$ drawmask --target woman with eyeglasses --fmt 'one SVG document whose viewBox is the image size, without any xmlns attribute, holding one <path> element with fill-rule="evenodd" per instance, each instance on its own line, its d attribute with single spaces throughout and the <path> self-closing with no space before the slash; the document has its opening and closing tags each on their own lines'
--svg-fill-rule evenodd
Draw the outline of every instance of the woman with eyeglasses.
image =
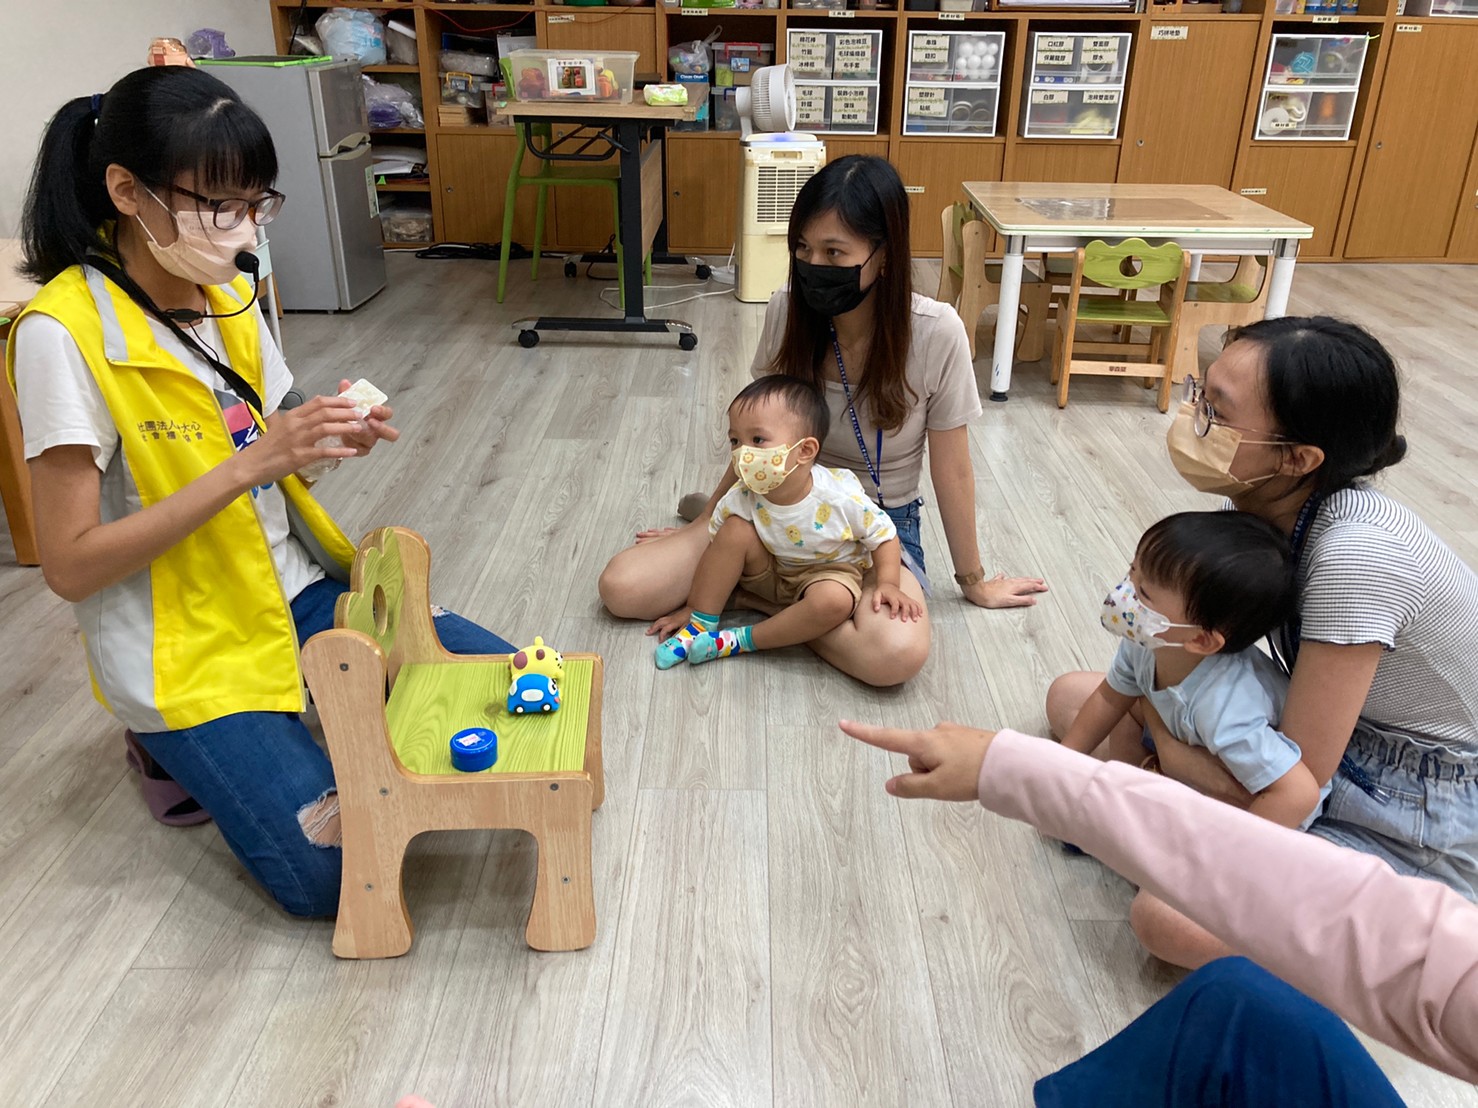
<svg viewBox="0 0 1478 1108">
<path fill-rule="evenodd" d="M 13 327 L 6 366 L 21 412 L 43 571 L 52 590 L 75 605 L 95 692 L 125 727 L 126 754 L 156 819 L 175 826 L 214 820 L 235 856 L 287 912 L 305 917 L 332 914 L 337 905 L 341 859 L 333 769 L 303 724 L 299 644 L 332 624 L 335 601 L 344 591 L 355 549 L 296 474 L 310 463 L 367 454 L 379 440 L 396 440 L 389 407 L 375 407 L 361 424 L 349 398 L 321 396 L 284 410 L 292 380 L 241 269 L 254 273 L 257 226 L 269 222 L 285 199 L 272 188 L 278 163 L 266 125 L 226 85 L 194 68 L 162 67 L 131 72 L 104 95 L 70 101 L 53 118 L 42 142 L 23 217 L 25 269 L 45 285 Z M 449 614 L 436 622 L 448 650 L 480 653 L 512 650 L 500 638 Z"/>
<path fill-rule="evenodd" d="M 1405 456 L 1406 441 L 1398 432 L 1399 384 L 1393 358 L 1373 336 L 1353 324 L 1323 317 L 1288 317 L 1255 323 L 1235 333 L 1200 385 L 1193 381 L 1167 439 L 1172 462 L 1190 484 L 1271 522 L 1289 534 L 1299 569 L 1299 615 L 1271 638 L 1275 656 L 1291 677 L 1280 729 L 1297 744 L 1314 779 L 1333 788 L 1310 833 L 1381 859 L 1398 873 L 1441 881 L 1469 900 L 1478 900 L 1478 576 L 1413 511 L 1374 487 L 1370 480 Z M 1149 952 L 1191 968 L 1232 952 L 1225 943 L 1145 891 L 1138 894 L 1130 916 L 1136 933 Z M 1149 719 L 1163 773 L 1244 808 L 1249 797 L 1208 753 L 1179 744 Z M 1047 710 L 1054 733 L 1064 735 L 1100 676 L 1077 673 L 1058 678 L 1048 693 Z"/>
</svg>

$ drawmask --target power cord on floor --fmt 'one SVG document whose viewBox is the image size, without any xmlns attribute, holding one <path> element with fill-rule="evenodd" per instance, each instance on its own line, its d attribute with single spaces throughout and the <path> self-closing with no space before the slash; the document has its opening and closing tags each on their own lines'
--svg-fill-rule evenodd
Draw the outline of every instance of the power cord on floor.
<svg viewBox="0 0 1478 1108">
<path fill-rule="evenodd" d="M 702 293 L 663 303 L 646 303 L 645 308 L 656 310 L 662 310 L 703 299 L 720 296 L 733 296 L 733 289 L 726 288 L 721 290 Z M 616 310 L 621 310 L 618 285 L 601 289 L 599 295 L 602 302 Z M 680 291 L 684 289 L 707 287 L 707 282 L 678 285 L 643 285 L 643 293 L 662 291 Z"/>
</svg>

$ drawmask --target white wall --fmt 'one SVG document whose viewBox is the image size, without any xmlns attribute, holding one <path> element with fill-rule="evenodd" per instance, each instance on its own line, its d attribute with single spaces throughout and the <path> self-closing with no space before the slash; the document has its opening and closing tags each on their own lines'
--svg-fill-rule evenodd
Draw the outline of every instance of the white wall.
<svg viewBox="0 0 1478 1108">
<path fill-rule="evenodd" d="M 51 115 L 69 98 L 106 91 L 120 76 L 144 64 L 151 39 L 157 36 L 185 37 L 198 28 L 211 27 L 225 32 L 229 45 L 239 54 L 274 53 L 268 0 L 0 0 L 0 201 L 0 239 L 16 236 L 21 208 L 42 132 Z"/>
</svg>

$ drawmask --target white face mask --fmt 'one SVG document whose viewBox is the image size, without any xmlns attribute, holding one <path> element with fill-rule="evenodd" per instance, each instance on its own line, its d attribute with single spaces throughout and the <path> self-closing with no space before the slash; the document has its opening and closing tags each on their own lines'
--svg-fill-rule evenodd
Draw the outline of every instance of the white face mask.
<svg viewBox="0 0 1478 1108">
<path fill-rule="evenodd" d="M 257 226 L 248 218 L 231 230 L 207 229 L 203 213 L 172 211 L 150 190 L 144 185 L 144 190 L 169 213 L 175 224 L 177 233 L 175 241 L 167 247 L 159 244 L 140 217 L 136 216 L 148 237 L 148 248 L 160 266 L 173 275 L 199 285 L 221 285 L 229 283 L 241 272 L 235 259 L 240 252 L 253 250 L 257 242 Z"/>
<path fill-rule="evenodd" d="M 1146 606 L 1139 597 L 1130 577 L 1126 575 L 1123 581 L 1115 587 L 1104 600 L 1101 619 L 1104 629 L 1137 645 L 1153 650 L 1172 645 L 1157 637 L 1166 631 L 1176 627 L 1196 629 L 1195 625 L 1171 622 L 1166 616 Z"/>
</svg>

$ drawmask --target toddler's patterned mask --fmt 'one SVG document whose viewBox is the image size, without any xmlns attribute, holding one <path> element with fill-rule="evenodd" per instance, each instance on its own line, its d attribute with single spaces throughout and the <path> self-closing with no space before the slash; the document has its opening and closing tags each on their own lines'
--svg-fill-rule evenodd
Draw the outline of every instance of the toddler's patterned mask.
<svg viewBox="0 0 1478 1108">
<path fill-rule="evenodd" d="M 733 467 L 739 479 L 754 493 L 762 495 L 780 487 L 796 467 L 785 468 L 790 452 L 796 447 L 788 445 L 760 447 L 749 445 L 740 445 L 732 451 Z"/>
<path fill-rule="evenodd" d="M 1133 643 L 1152 650 L 1172 645 L 1157 637 L 1167 630 L 1178 627 L 1195 628 L 1195 625 L 1174 623 L 1162 614 L 1146 606 L 1138 596 L 1130 577 L 1126 575 L 1122 582 L 1114 587 L 1104 601 L 1100 620 L 1104 629 Z"/>
</svg>

